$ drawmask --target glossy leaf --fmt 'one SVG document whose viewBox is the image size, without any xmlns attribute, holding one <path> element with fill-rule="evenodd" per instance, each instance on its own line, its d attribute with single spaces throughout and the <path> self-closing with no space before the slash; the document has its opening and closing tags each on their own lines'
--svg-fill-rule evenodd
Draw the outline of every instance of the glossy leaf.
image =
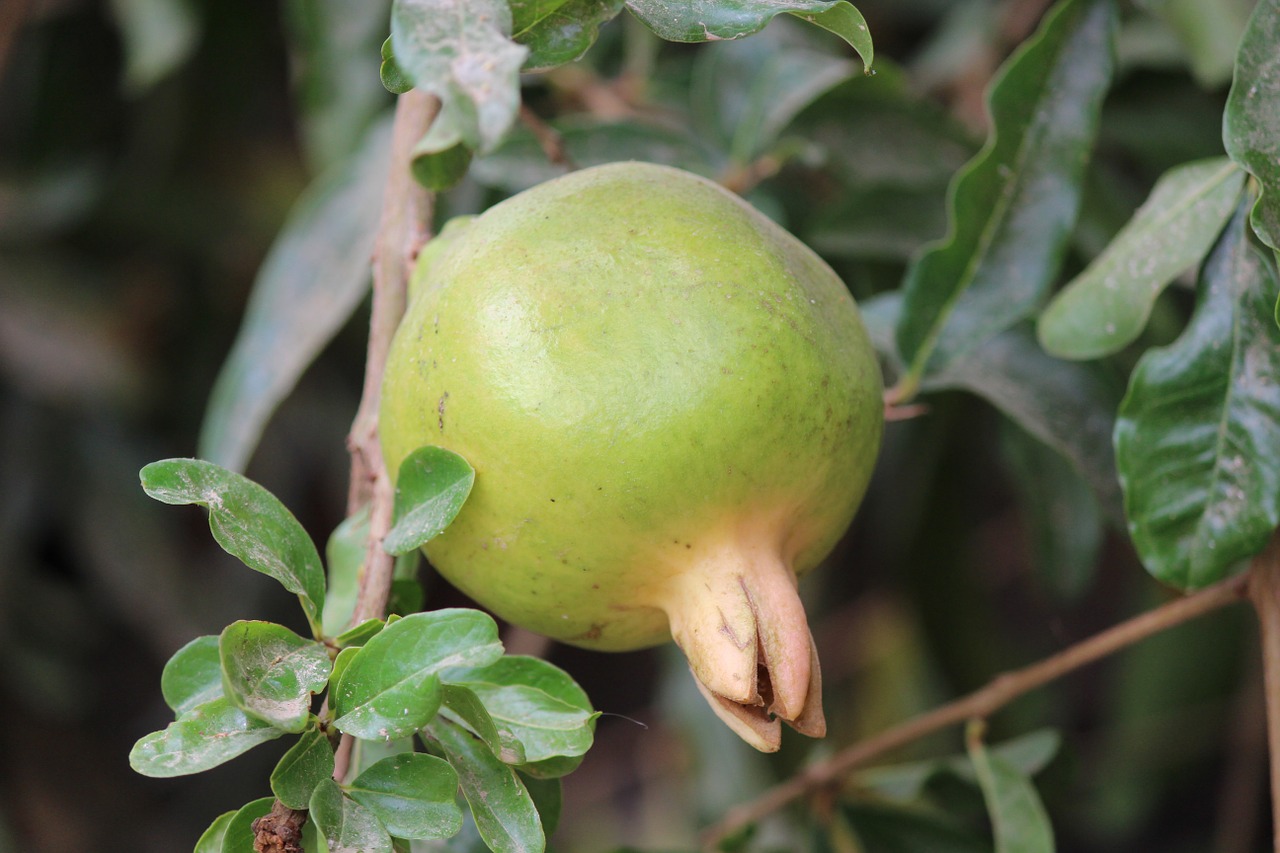
<svg viewBox="0 0 1280 853">
<path fill-rule="evenodd" d="M 228 828 L 236 814 L 236 811 L 228 811 L 216 818 L 197 841 L 193 853 L 222 853 L 224 846 L 224 841 Z"/>
<path fill-rule="evenodd" d="M 255 835 L 252 826 L 253 822 L 271 812 L 274 800 L 270 796 L 250 802 L 234 813 L 227 825 L 220 853 L 255 853 L 254 843 Z"/>
<path fill-rule="evenodd" d="M 1116 454 L 1131 536 L 1148 570 L 1162 581 L 1184 589 L 1201 587 L 1225 577 L 1239 561 L 1260 552 L 1280 522 L 1280 332 L 1271 315 L 1279 291 L 1273 266 L 1249 242 L 1241 213 L 1237 215 L 1203 268 L 1197 309 L 1181 337 L 1168 347 L 1148 351 L 1132 374 L 1115 429 Z"/>
<path fill-rule="evenodd" d="M 519 71 L 529 50 L 512 42 L 512 11 L 504 0 L 395 0 L 392 8 L 391 35 L 395 61 L 417 89 L 436 95 L 442 102 L 441 110 L 427 134 L 431 141 L 417 149 L 422 166 L 415 165 L 415 173 L 433 170 L 429 162 L 438 157 L 457 159 L 459 150 L 486 152 L 493 149 L 511 127 L 520 106 Z"/>
<path fill-rule="evenodd" d="M 298 595 L 308 619 L 315 630 L 319 631 L 319 613 L 324 601 L 324 575 L 316 548 L 301 525 L 282 503 L 261 486 L 238 474 L 212 463 L 194 459 L 172 459 L 148 464 L 140 473 L 143 488 L 152 498 L 173 505 L 197 504 L 209 509 L 209 523 L 215 540 L 228 552 L 253 569 L 276 579 L 288 590 Z"/>
<path fill-rule="evenodd" d="M 664 40 L 680 42 L 704 42 L 736 39 L 759 32 L 777 15 L 787 12 L 831 31 L 846 41 L 858 52 L 866 67 L 870 69 L 873 58 L 872 40 L 861 13 L 851 4 L 841 0 L 697 0 L 628 0 L 627 8 Z"/>
<path fill-rule="evenodd" d="M 316 786 L 309 804 L 309 816 L 316 824 L 328 847 L 328 853 L 393 853 L 392 841 L 385 828 L 371 811 L 345 795 L 337 783 L 330 779 L 324 779 Z"/>
<path fill-rule="evenodd" d="M 1121 392 L 1109 375 L 1093 364 L 1057 360 L 1045 353 L 1025 325 L 1000 334 L 925 383 L 924 389 L 962 388 L 983 397 L 1037 439 L 1069 459 L 1092 488 L 1104 512 L 1119 526 L 1123 518 L 1111 433 Z"/>
<path fill-rule="evenodd" d="M 278 762 L 270 777 L 271 790 L 282 803 L 292 809 L 303 810 L 307 808 L 315 787 L 324 779 L 331 778 L 335 768 L 334 749 L 325 734 L 316 728 L 304 733 Z"/>
<path fill-rule="evenodd" d="M 1141 208 L 1102 253 L 1052 300 L 1039 319 L 1038 336 L 1046 350 L 1059 358 L 1090 359 L 1112 354 L 1135 340 L 1143 330 L 1157 297 L 1173 279 L 1199 262 L 1210 249 L 1236 205 L 1245 175 L 1224 157 L 1180 166 L 1162 176 Z"/>
<path fill-rule="evenodd" d="M 486 743 L 494 754 L 505 764 L 516 765 L 527 763 L 523 746 L 508 729 L 499 730 L 496 723 L 476 693 L 468 687 L 456 684 L 446 683 L 443 687 L 442 713 L 448 718 L 459 723 Z"/>
<path fill-rule="evenodd" d="M 486 614 L 467 609 L 447 609 L 411 615 L 391 623 L 353 656 L 332 696 L 338 729 L 362 738 L 393 739 L 411 734 L 435 717 L 440 703 L 440 671 L 447 668 L 487 665 L 503 655 L 496 624 Z"/>
<path fill-rule="evenodd" d="M 470 493 L 475 480 L 475 471 L 463 457 L 443 448 L 428 445 L 417 449 L 408 455 L 401 464 L 397 475 L 392 527 L 383 540 L 384 550 L 393 555 L 403 554 L 418 548 L 444 531 L 457 515 Z"/>
<path fill-rule="evenodd" d="M 137 773 L 153 777 L 169 777 L 196 773 L 212 768 L 232 759 L 257 745 L 279 737 L 286 732 L 249 716 L 225 699 L 217 699 L 186 712 L 164 730 L 145 736 L 135 744 L 129 755 L 130 764 Z"/>
<path fill-rule="evenodd" d="M 111 0 L 111 7 L 122 37 L 125 57 L 124 84 L 135 95 L 149 88 L 172 72 L 188 59 L 197 45 L 200 29 L 200 23 L 192 4 L 186 0 Z"/>
<path fill-rule="evenodd" d="M 518 771 L 521 780 L 533 801 L 539 815 L 546 837 L 552 837 L 559 823 L 563 807 L 563 785 L 559 778 L 539 778 L 530 776 L 523 772 Z"/>
<path fill-rule="evenodd" d="M 1276 59 L 1280 44 L 1280 0 L 1259 0 L 1239 45 L 1233 82 L 1224 114 L 1224 141 L 1228 155 L 1258 180 L 1263 191 L 1252 211 L 1251 222 L 1254 231 L 1271 247 L 1280 253 L 1280 63 Z"/>
<path fill-rule="evenodd" d="M 386 177 L 391 121 L 382 121 L 369 128 L 358 151 L 315 180 L 294 205 L 285 224 L 259 270 L 241 328 L 213 388 L 200 432 L 199 455 L 233 470 L 244 470 L 269 418 L 312 361 L 350 317 L 369 289 L 370 265 Z"/>
<path fill-rule="evenodd" d="M 1114 5 L 1106 0 L 1066 0 L 1051 12 L 1039 31 L 1007 61 L 989 89 L 988 102 L 994 128 L 984 149 L 952 180 L 949 234 L 921 254 L 908 272 L 904 286 L 904 306 L 896 342 L 913 380 L 935 371 L 1033 313 L 1055 277 L 1078 211 L 1083 174 L 1113 67 Z"/>
<path fill-rule="evenodd" d="M 544 70 L 573 61 L 581 57 L 596 40 L 600 26 L 617 16 L 625 6 L 625 0 L 557 0 L 536 2 L 527 0 L 513 3 L 514 25 L 514 40 L 530 50 L 523 66 L 524 71 Z M 537 8 L 537 17 L 521 15 L 523 11 Z"/>
<path fill-rule="evenodd" d="M 591 746 L 596 715 L 581 688 L 562 670 L 538 658 L 519 656 L 506 656 L 490 666 L 450 677 L 451 681 L 465 685 L 479 698 L 497 726 L 510 732 L 523 746 L 526 762 L 538 762 L 558 756 L 581 756 Z"/>
<path fill-rule="evenodd" d="M 250 715 L 288 732 L 301 732 L 310 720 L 311 695 L 323 691 L 329 679 L 331 663 L 326 647 L 321 643 L 302 638 L 284 626 L 262 621 L 237 621 L 225 629 L 219 639 L 219 649 L 225 694 L 230 701 Z"/>
<path fill-rule="evenodd" d="M 427 734 L 458 773 L 460 787 L 469 805 L 480 835 L 494 853 L 542 853 L 546 845 L 542 824 L 532 798 L 515 770 L 500 761 L 484 743 L 456 725 L 438 718 L 427 727 Z"/>
<path fill-rule="evenodd" d="M 392 836 L 410 839 L 448 838 L 459 832 L 462 826 L 462 813 L 456 802 L 458 775 L 448 763 L 436 757 L 420 753 L 408 752 L 378 761 L 360 774 L 347 788 L 348 795 L 373 813 Z"/>
<path fill-rule="evenodd" d="M 333 666 L 330 676 L 330 685 L 331 689 L 335 689 L 340 682 L 342 676 L 346 668 L 351 662 L 359 651 L 360 647 L 354 646 L 342 649 L 334 659 Z"/>
<path fill-rule="evenodd" d="M 1053 853 L 1055 846 L 1052 828 L 1047 814 L 1034 787 L 1028 778 L 1013 765 L 988 750 L 978 737 L 971 735 L 968 739 L 969 756 L 985 799 L 995 836 L 996 853 Z"/>
<path fill-rule="evenodd" d="M 208 635 L 196 638 L 177 651 L 166 664 L 161 676 L 161 690 L 167 705 L 179 716 L 203 704 L 223 697 L 222 677 L 217 636 Z"/>
<path fill-rule="evenodd" d="M 339 634 L 333 638 L 333 643 L 342 648 L 363 646 L 374 636 L 381 632 L 385 625 L 385 621 L 380 619 L 369 619 L 350 629 Z"/>
</svg>

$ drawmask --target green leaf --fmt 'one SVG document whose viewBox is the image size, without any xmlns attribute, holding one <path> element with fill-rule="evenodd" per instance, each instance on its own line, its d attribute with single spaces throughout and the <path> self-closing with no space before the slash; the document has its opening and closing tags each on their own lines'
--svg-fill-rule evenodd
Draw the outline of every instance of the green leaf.
<svg viewBox="0 0 1280 853">
<path fill-rule="evenodd" d="M 384 620 L 375 618 L 366 620 L 333 638 L 333 642 L 341 648 L 364 646 L 374 635 L 375 637 L 386 625 Z"/>
<path fill-rule="evenodd" d="M 254 844 L 255 834 L 252 827 L 254 821 L 270 813 L 274 803 L 274 797 L 265 797 L 250 802 L 234 813 L 227 825 L 220 853 L 254 853 L 255 849 Z"/>
<path fill-rule="evenodd" d="M 1121 393 L 1108 374 L 1092 363 L 1058 361 L 1044 352 L 1027 326 L 1020 326 L 999 335 L 925 383 L 925 391 L 959 387 L 982 396 L 1036 438 L 1071 461 L 1092 488 L 1103 510 L 1119 525 L 1123 518 L 1112 441 L 1112 428 Z"/>
<path fill-rule="evenodd" d="M 312 174 L 334 167 L 358 149 L 363 135 L 386 109 L 388 100 L 379 80 L 379 44 L 386 38 L 391 0 L 374 0 L 353 4 L 345 0 L 292 0 L 283 4 L 284 22 L 287 27 L 290 70 L 302 140 Z"/>
<path fill-rule="evenodd" d="M 458 775 L 446 761 L 426 754 L 408 752 L 379 761 L 360 774 L 347 788 L 349 796 L 372 812 L 393 836 L 411 839 L 429 839 L 448 838 L 459 832 L 462 826 L 462 812 L 457 803 Z"/>
<path fill-rule="evenodd" d="M 1086 591 L 1094 575 L 1104 535 L 1103 517 L 1093 492 L 1078 472 L 1064 456 L 1006 420 L 1001 431 L 1001 449 L 1019 498 L 1018 506 L 1029 534 L 1033 561 L 1043 584 L 1061 601 L 1075 601 Z"/>
<path fill-rule="evenodd" d="M 465 459 L 455 453 L 436 446 L 423 446 L 410 453 L 401 464 L 397 475 L 392 527 L 383 540 L 383 547 L 389 554 L 400 555 L 416 549 L 444 531 L 457 515 L 470 493 L 475 479 L 475 471 Z"/>
<path fill-rule="evenodd" d="M 372 254 L 386 178 L 391 124 L 388 119 L 371 127 L 358 150 L 314 181 L 297 201 L 258 272 L 242 326 L 212 390 L 199 438 L 199 455 L 234 470 L 243 470 L 275 408 L 291 391 L 302 373 L 349 318 L 368 290 Z"/>
<path fill-rule="evenodd" d="M 523 746 L 509 730 L 500 730 L 477 694 L 468 687 L 456 684 L 444 683 L 442 697 L 442 713 L 448 718 L 461 724 L 485 743 L 503 763 L 513 765 L 525 764 L 526 760 Z"/>
<path fill-rule="evenodd" d="M 228 761 L 257 745 L 279 737 L 286 732 L 249 716 L 225 699 L 216 699 L 186 712 L 164 730 L 145 736 L 135 744 L 129 755 L 130 766 L 137 772 L 147 776 L 160 778 L 192 774 L 212 768 Z"/>
<path fill-rule="evenodd" d="M 173 505 L 197 504 L 209 509 L 209 524 L 215 540 L 228 552 L 253 569 L 276 579 L 288 590 L 298 595 L 313 630 L 319 633 L 319 612 L 324 600 L 324 576 L 318 552 L 302 526 L 282 503 L 261 486 L 240 475 L 212 463 L 194 459 L 170 459 L 149 464 L 140 471 L 142 485 L 147 494 L 159 501 Z"/>
<path fill-rule="evenodd" d="M 381 62 L 379 73 L 380 80 L 385 89 L 395 95 L 403 94 L 413 89 L 413 81 L 400 68 L 395 59 L 392 39 L 389 35 L 383 43 L 380 50 Z"/>
<path fill-rule="evenodd" d="M 331 778 L 335 767 L 334 750 L 326 735 L 316 728 L 303 733 L 299 740 L 280 759 L 270 777 L 271 788 L 277 799 L 290 808 L 300 810 L 306 809 L 316 786 L 324 779 Z"/>
<path fill-rule="evenodd" d="M 523 71 L 541 71 L 571 62 L 581 57 L 597 39 L 599 27 L 618 15 L 625 5 L 625 0 L 541 0 L 537 2 L 512 2 L 514 21 L 514 40 L 530 50 L 523 64 Z M 539 11 L 535 20 L 527 20 L 523 12 L 534 8 Z"/>
<path fill-rule="evenodd" d="M 359 589 L 359 579 L 366 555 L 369 524 L 369 508 L 367 504 L 345 518 L 334 530 L 327 541 L 325 551 L 325 563 L 328 572 L 326 595 L 322 618 L 322 627 L 325 636 L 336 637 L 347 629 L 357 601 Z"/>
<path fill-rule="evenodd" d="M 719 137 L 734 164 L 747 165 L 776 145 L 779 136 L 796 115 L 826 91 L 858 74 L 857 63 L 815 48 L 800 27 L 774 27 L 759 36 L 702 50 L 693 68 L 690 94 L 695 120 L 715 125 L 703 137 Z"/>
<path fill-rule="evenodd" d="M 1245 175 L 1224 157 L 1179 166 L 1162 176 L 1141 208 L 1100 255 L 1053 299 L 1039 320 L 1038 335 L 1043 347 L 1059 358 L 1090 359 L 1114 353 L 1135 340 L 1143 330 L 1157 297 L 1173 279 L 1200 261 L 1209 250 L 1234 209 Z"/>
<path fill-rule="evenodd" d="M 487 667 L 449 676 L 450 682 L 464 685 L 476 694 L 498 727 L 510 731 L 523 746 L 526 762 L 533 763 L 560 756 L 574 757 L 583 755 L 591 745 L 596 715 L 585 694 L 570 676 L 550 663 L 537 658 L 521 656 L 506 656 Z"/>
<path fill-rule="evenodd" d="M 924 795 L 926 783 L 941 774 L 949 774 L 965 781 L 977 784 L 977 775 L 969 755 L 961 754 L 870 769 L 857 774 L 858 785 L 871 790 L 881 797 L 905 803 L 918 800 Z M 1053 729 L 1042 729 L 1009 740 L 988 748 L 990 753 L 1023 775 L 1031 776 L 1041 771 L 1056 755 L 1061 745 L 1061 735 Z"/>
<path fill-rule="evenodd" d="M 840 806 L 841 810 L 848 821 L 863 849 L 877 853 L 985 853 L 991 853 L 991 844 L 975 836 L 969 829 L 942 815 L 916 808 L 893 807 L 871 803 L 853 803 Z"/>
<path fill-rule="evenodd" d="M 465 143 L 461 134 L 456 128 L 442 123 L 437 119 L 413 148 L 410 167 L 415 180 L 428 190 L 439 191 L 450 189 L 461 180 L 466 173 L 474 155 L 473 149 Z"/>
<path fill-rule="evenodd" d="M 179 716 L 202 704 L 223 697 L 221 665 L 218 650 L 218 636 L 208 635 L 196 638 L 177 651 L 166 664 L 161 676 L 161 690 L 167 705 Z"/>
<path fill-rule="evenodd" d="M 455 164 L 446 173 L 454 173 L 461 151 L 492 151 L 513 124 L 520 105 L 519 70 L 529 50 L 512 42 L 512 12 L 504 0 L 395 0 L 392 8 L 391 35 L 395 60 L 417 89 L 436 95 L 443 103 L 440 111 L 427 135 L 433 142 L 418 151 L 428 162 L 440 156 Z M 431 170 L 427 165 L 415 163 L 415 176 L 421 168 Z"/>
<path fill-rule="evenodd" d="M 1051 824 L 1038 795 L 1028 778 L 1014 766 L 999 756 L 989 752 L 972 730 L 968 742 L 969 754 L 985 799 L 995 835 L 997 853 L 1053 853 L 1055 846 Z"/>
<path fill-rule="evenodd" d="M 122 37 L 125 55 L 125 89 L 133 94 L 140 94 L 168 75 L 188 59 L 196 47 L 200 29 L 200 22 L 189 0 L 111 0 L 111 7 Z"/>
<path fill-rule="evenodd" d="M 314 820 L 328 847 L 328 853 L 393 853 L 392 841 L 385 828 L 371 811 L 345 795 L 340 787 L 331 779 L 324 779 L 317 785 L 309 803 L 309 816 Z"/>
<path fill-rule="evenodd" d="M 311 696 L 323 690 L 328 681 L 332 666 L 326 647 L 321 643 L 305 639 L 281 625 L 258 621 L 238 621 L 225 628 L 218 641 L 225 695 L 230 701 L 248 714 L 287 732 L 302 732 L 310 721 Z"/>
<path fill-rule="evenodd" d="M 460 787 L 469 805 L 480 835 L 494 853 L 542 853 L 545 849 L 545 837 L 537 810 L 529 793 L 515 770 L 500 761 L 484 743 L 454 724 L 438 718 L 427 727 L 426 732 L 458 774 Z"/>
<path fill-rule="evenodd" d="M 1257 179 L 1263 190 L 1250 216 L 1253 229 L 1271 248 L 1280 252 L 1280 64 L 1275 60 L 1280 46 L 1280 0 L 1259 0 L 1240 43 L 1236 61 L 1234 78 L 1224 115 L 1223 136 L 1226 149 L 1231 158 Z"/>
<path fill-rule="evenodd" d="M 950 233 L 921 254 L 908 272 L 904 286 L 904 309 L 896 337 L 899 349 L 910 370 L 906 385 L 911 388 L 927 372 L 935 371 L 1033 313 L 1056 275 L 1078 211 L 1084 169 L 1095 135 L 1100 107 L 1110 80 L 1113 64 L 1114 5 L 1106 0 L 1066 0 L 1050 13 L 1040 30 L 1009 59 L 993 82 L 987 97 L 994 128 L 984 148 L 953 180 L 950 193 Z"/>
<path fill-rule="evenodd" d="M 701 42 L 737 39 L 760 31 L 778 14 L 789 12 L 832 32 L 844 39 L 859 53 L 866 67 L 870 68 L 873 57 L 870 37 L 861 15 L 855 7 L 842 0 L 709 0 L 628 0 L 627 8 L 648 27 L 664 40 L 680 42 Z"/>
<path fill-rule="evenodd" d="M 215 819 L 197 841 L 193 853 L 222 853 L 224 846 L 224 841 L 228 828 L 236 814 L 235 810 L 224 813 Z"/>
<path fill-rule="evenodd" d="M 333 666 L 330 676 L 330 684 L 331 690 L 335 689 L 340 682 L 342 676 L 346 669 L 360 649 L 359 645 L 354 647 L 343 648 L 334 659 Z"/>
<path fill-rule="evenodd" d="M 538 813 L 546 838 L 553 836 L 559 823 L 563 807 L 563 786 L 560 778 L 536 778 L 518 770 L 521 780 L 533 801 Z"/>
<path fill-rule="evenodd" d="M 440 670 L 453 667 L 482 666 L 491 663 L 503 655 L 496 624 L 485 614 L 469 609 L 448 609 L 410 615 L 390 624 L 355 653 L 332 696 L 337 728 L 354 736 L 372 739 L 393 739 L 411 734 L 435 717 L 440 703 Z"/>
<path fill-rule="evenodd" d="M 569 0 L 509 0 L 512 17 L 512 32 L 518 35 L 526 31 L 552 15 L 564 6 Z"/>
<path fill-rule="evenodd" d="M 1187 590 L 1220 581 L 1241 560 L 1260 552 L 1280 522 L 1280 330 L 1272 319 L 1278 288 L 1274 269 L 1248 241 L 1241 212 L 1228 227 L 1202 271 L 1197 309 L 1183 334 L 1170 346 L 1148 351 L 1134 371 L 1115 428 L 1116 454 L 1131 536 L 1146 567 L 1157 579 Z"/>
</svg>

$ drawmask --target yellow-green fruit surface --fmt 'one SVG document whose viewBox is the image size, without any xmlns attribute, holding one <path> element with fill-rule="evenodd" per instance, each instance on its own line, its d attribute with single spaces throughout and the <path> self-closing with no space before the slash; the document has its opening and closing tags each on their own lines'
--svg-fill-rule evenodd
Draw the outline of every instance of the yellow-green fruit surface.
<svg viewBox="0 0 1280 853">
<path fill-rule="evenodd" d="M 701 177 L 657 165 L 625 162 L 579 171 L 526 191 L 447 231 L 425 254 L 384 377 L 380 430 L 388 469 L 394 473 L 405 456 L 420 445 L 435 444 L 459 453 L 477 469 L 474 491 L 454 523 L 425 549 L 433 565 L 460 589 L 507 620 L 576 645 L 607 650 L 633 649 L 669 640 L 668 614 L 719 581 L 699 573 L 736 550 L 769 551 L 798 575 L 818 564 L 841 536 L 863 495 L 879 445 L 883 414 L 880 371 L 853 300 L 842 282 L 813 252 L 735 196 Z"/>
</svg>

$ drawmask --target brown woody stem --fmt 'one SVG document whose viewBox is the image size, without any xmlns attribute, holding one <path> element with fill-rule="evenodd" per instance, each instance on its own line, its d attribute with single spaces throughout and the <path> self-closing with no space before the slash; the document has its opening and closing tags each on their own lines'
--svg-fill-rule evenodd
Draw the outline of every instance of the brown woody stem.
<svg viewBox="0 0 1280 853">
<path fill-rule="evenodd" d="M 1271 797 L 1274 829 L 1273 844 L 1275 850 L 1280 852 L 1280 537 L 1273 538 L 1267 549 L 1253 560 L 1251 568 L 1249 594 L 1259 620 L 1262 646 L 1262 660 L 1270 760 Z"/>
<path fill-rule="evenodd" d="M 824 761 L 812 765 L 756 799 L 730 810 L 721 821 L 708 828 L 703 836 L 703 849 L 714 850 L 720 841 L 798 799 L 836 783 L 849 772 L 872 759 L 942 729 L 974 719 L 984 719 L 1017 697 L 1151 636 L 1242 599 L 1249 592 L 1250 582 L 1247 573 L 1175 600 L 1119 624 L 1032 665 L 997 676 L 983 688 L 848 747 Z M 1276 662 L 1280 668 L 1280 616 L 1276 616 Z M 1280 682 L 1276 694 L 1280 698 Z"/>
</svg>

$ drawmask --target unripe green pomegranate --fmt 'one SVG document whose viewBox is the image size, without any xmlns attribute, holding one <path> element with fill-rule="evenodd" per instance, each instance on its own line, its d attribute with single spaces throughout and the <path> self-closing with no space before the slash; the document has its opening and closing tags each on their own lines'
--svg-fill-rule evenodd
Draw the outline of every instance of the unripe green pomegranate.
<svg viewBox="0 0 1280 853">
<path fill-rule="evenodd" d="M 578 171 L 512 197 L 473 219 L 453 223 L 423 254 L 404 319 L 393 344 L 383 386 L 380 438 L 390 472 L 419 445 L 436 444 L 463 455 L 477 471 L 473 494 L 451 526 L 424 549 L 433 565 L 465 593 L 509 621 L 574 645 L 601 650 L 630 650 L 676 639 L 711 705 L 745 740 L 764 751 L 778 748 L 781 720 L 814 737 L 824 734 L 819 668 L 795 579 L 827 556 L 855 513 L 874 465 L 883 423 L 881 376 L 855 303 L 838 277 L 808 248 L 734 195 L 701 177 L 648 163 L 620 163 Z"/>
</svg>

